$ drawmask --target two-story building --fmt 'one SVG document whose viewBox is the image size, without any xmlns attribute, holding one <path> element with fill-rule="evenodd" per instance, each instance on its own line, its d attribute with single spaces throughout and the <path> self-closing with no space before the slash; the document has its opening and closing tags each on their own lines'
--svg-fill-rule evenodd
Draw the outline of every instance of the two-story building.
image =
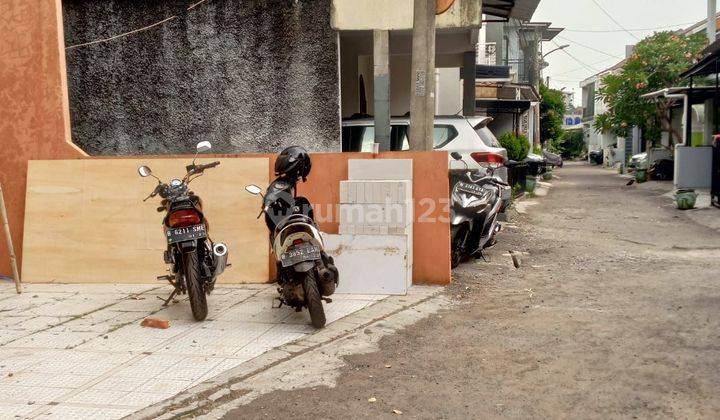
<svg viewBox="0 0 720 420">
<path fill-rule="evenodd" d="M 539 144 L 541 139 L 539 125 L 540 116 L 539 105 L 540 101 L 539 86 L 542 76 L 541 72 L 545 64 L 542 59 L 542 43 L 553 39 L 563 29 L 551 27 L 549 22 L 530 22 L 540 0 L 516 1 L 516 13 L 508 15 L 505 20 L 488 19 L 479 32 L 476 64 L 474 73 L 475 101 L 474 114 L 493 117 L 489 127 L 498 136 L 507 132 L 525 135 L 532 144 Z M 464 74 L 449 69 L 439 72 L 438 114 L 458 114 L 461 110 L 468 116 L 467 110 L 462 107 L 459 99 L 459 78 L 464 80 Z"/>
</svg>

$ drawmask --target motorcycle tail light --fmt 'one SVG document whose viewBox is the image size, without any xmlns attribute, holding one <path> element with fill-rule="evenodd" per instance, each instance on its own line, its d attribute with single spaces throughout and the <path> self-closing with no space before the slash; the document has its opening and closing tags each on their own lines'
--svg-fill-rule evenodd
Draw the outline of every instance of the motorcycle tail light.
<svg viewBox="0 0 720 420">
<path fill-rule="evenodd" d="M 195 225 L 201 223 L 201 219 L 199 213 L 192 209 L 185 209 L 183 210 L 178 210 L 172 213 L 169 218 L 169 226 L 175 228 L 179 227 L 183 227 Z"/>
<path fill-rule="evenodd" d="M 296 246 L 301 244 L 305 242 L 301 239 L 296 239 L 293 241 L 293 245 Z"/>
<path fill-rule="evenodd" d="M 499 154 L 494 153 L 490 152 L 472 152 L 471 157 L 479 164 L 485 164 L 489 166 L 502 166 L 505 162 L 505 157 Z"/>
</svg>

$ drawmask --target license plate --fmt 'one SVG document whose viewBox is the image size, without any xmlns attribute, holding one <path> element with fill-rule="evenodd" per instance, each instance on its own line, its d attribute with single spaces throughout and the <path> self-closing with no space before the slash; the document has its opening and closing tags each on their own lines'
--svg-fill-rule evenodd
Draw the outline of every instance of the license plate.
<svg viewBox="0 0 720 420">
<path fill-rule="evenodd" d="M 281 263 L 283 267 L 291 266 L 301 262 L 320 259 L 320 248 L 312 244 L 303 244 L 295 247 L 288 251 L 283 253 L 281 257 Z"/>
<path fill-rule="evenodd" d="M 204 224 L 178 228 L 170 228 L 166 230 L 167 240 L 169 244 L 199 239 L 207 237 L 206 228 Z"/>
<path fill-rule="evenodd" d="M 463 182 L 459 182 L 457 185 L 458 190 L 468 193 L 479 195 L 483 195 L 485 191 L 481 186 L 474 184 Z"/>
</svg>

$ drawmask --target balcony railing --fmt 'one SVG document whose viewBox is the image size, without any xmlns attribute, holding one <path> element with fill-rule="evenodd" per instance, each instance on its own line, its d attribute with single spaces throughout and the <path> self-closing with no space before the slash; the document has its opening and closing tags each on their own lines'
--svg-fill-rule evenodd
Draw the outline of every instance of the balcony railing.
<svg viewBox="0 0 720 420">
<path fill-rule="evenodd" d="M 511 67 L 512 71 L 517 74 L 517 83 L 524 84 L 535 85 L 538 79 L 536 67 L 529 60 L 513 59 L 509 59 L 504 60 L 504 65 Z"/>
</svg>

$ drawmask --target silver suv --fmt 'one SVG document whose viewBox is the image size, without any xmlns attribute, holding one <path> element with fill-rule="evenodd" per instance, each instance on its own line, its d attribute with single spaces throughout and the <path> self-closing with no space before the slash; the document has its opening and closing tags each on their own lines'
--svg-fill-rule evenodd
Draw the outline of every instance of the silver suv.
<svg viewBox="0 0 720 420">
<path fill-rule="evenodd" d="M 507 159 L 507 150 L 501 147 L 497 139 L 486 125 L 492 121 L 492 117 L 435 116 L 434 125 L 434 149 L 443 151 L 460 153 L 462 158 L 459 162 L 449 157 L 449 167 L 450 171 L 459 170 L 472 169 L 483 170 L 481 164 L 487 157 L 487 153 L 476 152 L 488 152 L 500 155 Z M 374 120 L 370 118 L 353 118 L 342 121 L 342 152 L 371 152 L 374 141 Z M 408 134 L 410 121 L 409 117 L 392 117 L 391 122 L 391 151 L 409 150 Z M 495 172 L 507 183 L 507 170 L 504 166 Z"/>
</svg>

